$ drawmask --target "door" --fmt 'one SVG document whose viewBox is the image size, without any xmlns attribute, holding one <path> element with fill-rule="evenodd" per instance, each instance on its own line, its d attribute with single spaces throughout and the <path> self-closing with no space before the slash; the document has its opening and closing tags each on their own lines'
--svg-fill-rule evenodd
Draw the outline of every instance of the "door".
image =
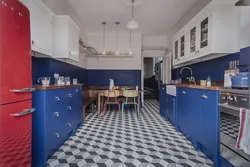
<svg viewBox="0 0 250 167">
<path fill-rule="evenodd" d="M 0 157 L 1 161 L 0 162 L 0 166 L 11 167 L 23 166 L 27 167 L 31 167 L 31 138 L 32 118 L 32 114 L 33 110 L 26 110 L 31 108 L 32 104 L 30 99 L 27 101 L 21 102 L 0 106 Z"/>
<path fill-rule="evenodd" d="M 187 36 L 189 36 L 188 49 L 188 54 L 190 57 L 194 57 L 198 52 L 198 26 L 196 25 L 194 25 L 192 29 L 189 31 L 189 35 Z"/>
<path fill-rule="evenodd" d="M 30 28 L 29 13 L 28 9 L 24 6 L 18 1 L 14 0 L 8 0 L 8 4 L 5 6 L 1 3 L 1 16 L 5 16 L 1 18 L 1 37 L 0 41 L 1 45 L 0 64 L 0 105 L 28 99 L 31 99 L 32 95 L 30 91 L 32 90 L 23 88 L 31 88 L 32 86 L 31 70 L 30 41 Z"/>
<path fill-rule="evenodd" d="M 200 24 L 199 27 L 200 27 L 199 32 L 200 30 L 199 35 L 199 51 L 197 52 L 202 53 L 208 50 L 209 48 L 210 50 L 211 44 L 211 29 L 210 16 L 208 16 L 199 23 Z"/>
<path fill-rule="evenodd" d="M 68 18 L 68 23 L 69 29 L 68 31 L 69 35 L 68 39 L 69 37 L 69 49 L 70 55 L 68 56 L 70 56 L 72 60 L 79 62 L 79 30 L 77 26 L 75 24 L 71 18 Z"/>
<path fill-rule="evenodd" d="M 200 92 L 199 96 L 200 102 L 200 107 L 199 126 L 199 132 L 197 138 L 199 142 L 200 143 L 214 155 L 218 155 L 219 151 L 219 120 L 220 122 L 219 113 L 219 105 L 218 107 L 219 99 L 219 91 L 202 91 L 204 92 Z"/>
</svg>

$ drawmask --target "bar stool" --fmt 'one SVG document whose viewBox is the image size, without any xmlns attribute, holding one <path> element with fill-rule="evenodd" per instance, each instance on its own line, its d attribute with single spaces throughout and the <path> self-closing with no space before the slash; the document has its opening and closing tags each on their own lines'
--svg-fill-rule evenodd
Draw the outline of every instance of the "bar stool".
<svg viewBox="0 0 250 167">
<path fill-rule="evenodd" d="M 124 117 L 124 105 L 133 104 L 134 104 L 135 112 L 136 110 L 139 117 L 138 103 L 136 101 L 136 97 L 138 97 L 138 91 L 136 90 L 126 90 L 124 91 L 123 92 L 123 96 L 126 97 L 126 101 L 122 104 L 122 117 Z M 128 102 L 128 98 L 133 98 L 133 102 Z"/>
<path fill-rule="evenodd" d="M 120 92 L 118 91 L 120 90 L 106 90 L 104 94 L 104 95 L 107 99 L 107 100 L 104 105 L 104 109 L 103 116 L 106 115 L 107 105 L 110 104 L 117 104 L 119 109 L 119 113 L 120 111 L 120 103 L 118 102 L 117 97 L 118 97 Z M 115 101 L 110 101 L 110 98 L 113 98 L 114 100 Z"/>
</svg>

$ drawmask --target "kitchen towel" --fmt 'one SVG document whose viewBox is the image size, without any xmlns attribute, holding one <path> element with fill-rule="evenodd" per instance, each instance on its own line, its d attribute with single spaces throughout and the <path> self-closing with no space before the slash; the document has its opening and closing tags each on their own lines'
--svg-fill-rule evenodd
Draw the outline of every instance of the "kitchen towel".
<svg viewBox="0 0 250 167">
<path fill-rule="evenodd" d="M 245 153 L 250 155 L 250 110 L 243 108 L 241 108 L 240 111 L 240 123 L 239 132 L 236 145 L 236 149 L 240 149 L 244 151 Z"/>
</svg>

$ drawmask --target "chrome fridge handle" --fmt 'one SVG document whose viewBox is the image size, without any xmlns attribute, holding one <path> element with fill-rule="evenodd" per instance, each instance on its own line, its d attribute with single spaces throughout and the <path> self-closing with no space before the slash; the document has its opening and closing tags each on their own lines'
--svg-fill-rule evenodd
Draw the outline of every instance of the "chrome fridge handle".
<svg viewBox="0 0 250 167">
<path fill-rule="evenodd" d="M 34 112 L 35 110 L 35 108 L 31 108 L 33 109 L 26 109 L 22 112 L 13 114 L 10 114 L 10 116 L 17 117 L 19 117 L 27 115 Z"/>
<path fill-rule="evenodd" d="M 35 88 L 24 88 L 22 89 L 10 90 L 10 92 L 19 93 L 26 93 L 35 91 Z"/>
</svg>

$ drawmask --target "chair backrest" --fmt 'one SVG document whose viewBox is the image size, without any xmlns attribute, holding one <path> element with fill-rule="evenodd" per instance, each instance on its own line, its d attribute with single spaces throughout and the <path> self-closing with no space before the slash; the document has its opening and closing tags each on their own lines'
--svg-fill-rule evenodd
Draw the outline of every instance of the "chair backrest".
<svg viewBox="0 0 250 167">
<path fill-rule="evenodd" d="M 127 90 L 123 91 L 123 96 L 126 97 L 137 97 L 138 95 L 138 91 L 136 90 Z"/>
<path fill-rule="evenodd" d="M 104 96 L 107 97 L 118 97 L 120 92 L 119 90 L 105 90 L 105 92 Z"/>
</svg>

